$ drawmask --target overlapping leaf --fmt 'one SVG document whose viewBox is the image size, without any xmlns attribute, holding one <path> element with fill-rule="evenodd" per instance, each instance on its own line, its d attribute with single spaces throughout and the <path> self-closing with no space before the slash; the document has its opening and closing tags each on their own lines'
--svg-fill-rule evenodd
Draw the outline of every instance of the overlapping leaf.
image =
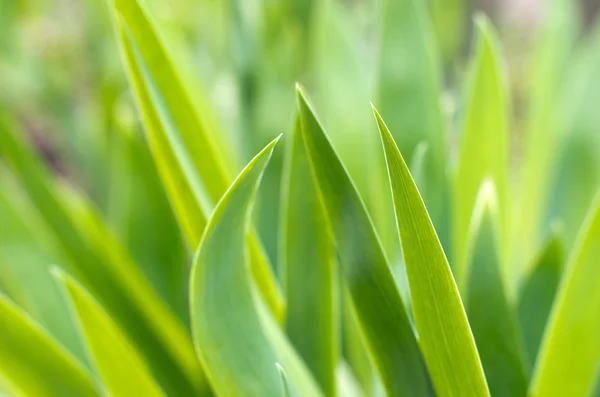
<svg viewBox="0 0 600 397">
<path fill-rule="evenodd" d="M 177 217 L 190 247 L 196 249 L 206 222 L 207 216 L 226 189 L 231 179 L 229 168 L 231 161 L 219 150 L 218 139 L 211 127 L 210 112 L 207 108 L 200 109 L 192 99 L 189 88 L 176 67 L 148 13 L 139 0 L 113 0 L 117 33 L 123 49 L 127 71 L 144 124 L 147 137 L 158 169 Z M 266 256 L 256 238 L 252 237 L 249 244 L 252 251 L 253 272 L 262 294 L 272 311 L 279 317 L 283 316 L 284 304 Z"/>
<path fill-rule="evenodd" d="M 79 326 L 86 341 L 86 348 L 108 392 L 113 396 L 124 397 L 139 395 L 154 397 L 160 397 L 164 395 L 146 368 L 142 358 L 118 327 L 109 316 L 88 292 L 76 281 L 56 268 L 54 274 L 64 287 L 71 303 L 74 313 L 78 320 Z"/>
<path fill-rule="evenodd" d="M 300 130 L 302 122 L 297 118 L 294 132 L 288 139 L 286 173 L 283 185 L 282 220 L 280 252 L 281 258 L 281 273 L 284 278 L 287 308 L 285 329 L 290 341 L 313 373 L 326 395 L 331 396 L 335 395 L 335 375 L 337 352 L 336 330 L 334 325 L 338 315 L 334 309 L 334 293 L 333 286 L 335 275 L 334 268 L 335 252 L 326 228 L 325 214 L 317 196 Z"/>
<path fill-rule="evenodd" d="M 419 336 L 419 340 L 436 393 L 441 396 L 490 396 L 480 360 L 459 293 L 447 260 L 430 218 L 406 164 L 387 127 L 376 110 L 374 109 L 385 153 L 394 201 L 395 211 L 411 293 L 415 324 Z"/>
<path fill-rule="evenodd" d="M 277 139 L 258 154 L 241 173 L 219 203 L 208 224 L 195 259 L 191 280 L 191 302 L 192 326 L 196 350 L 205 368 L 209 381 L 218 395 L 229 396 L 272 396 L 281 395 L 281 379 L 275 364 L 279 363 L 286 369 L 290 388 L 293 393 L 310 396 L 321 396 L 320 389 L 275 322 L 258 296 L 250 277 L 248 258 L 245 246 L 251 212 L 258 186 Z"/>
<path fill-rule="evenodd" d="M 11 394 L 46 397 L 63 396 L 68 397 L 101 396 L 90 376 L 73 357 L 38 325 L 31 320 L 24 312 L 2 294 L 0 294 L 0 373 L 1 383 Z"/>
<path fill-rule="evenodd" d="M 583 225 L 578 236 L 576 245 L 566 268 L 555 299 L 539 353 L 530 387 L 530 395 L 534 397 L 543 396 L 586 396 L 595 384 L 598 362 L 600 358 L 600 315 L 600 290 L 597 285 L 600 278 L 600 268 L 597 261 L 600 256 L 600 196 L 597 196 Z"/>
<path fill-rule="evenodd" d="M 492 182 L 488 180 L 482 185 L 476 201 L 470 228 L 467 259 L 468 279 L 463 295 L 470 325 L 472 329 L 491 394 L 495 396 L 526 396 L 528 383 L 528 373 L 525 363 L 524 347 L 517 321 L 517 317 L 508 299 L 498 252 L 498 221 L 496 193 Z"/>
<path fill-rule="evenodd" d="M 478 43 L 471 68 L 465 101 L 459 159 L 454 183 L 453 206 L 453 268 L 459 288 L 463 288 L 465 282 L 466 250 L 468 228 L 478 190 L 485 178 L 490 177 L 497 188 L 500 222 L 499 251 L 504 274 L 510 273 L 506 267 L 508 243 L 507 239 L 509 214 L 507 210 L 508 169 L 509 143 L 508 104 L 505 91 L 506 87 L 500 57 L 497 39 L 489 22 L 480 16 L 477 20 Z"/>
<path fill-rule="evenodd" d="M 431 387 L 420 350 L 410 324 L 387 260 L 371 220 L 353 183 L 300 90 L 298 90 L 298 105 L 302 126 L 301 130 L 314 180 L 326 210 L 327 218 L 337 251 L 344 278 L 364 337 L 375 366 L 389 395 L 408 395 L 423 396 L 432 394 Z"/>
</svg>

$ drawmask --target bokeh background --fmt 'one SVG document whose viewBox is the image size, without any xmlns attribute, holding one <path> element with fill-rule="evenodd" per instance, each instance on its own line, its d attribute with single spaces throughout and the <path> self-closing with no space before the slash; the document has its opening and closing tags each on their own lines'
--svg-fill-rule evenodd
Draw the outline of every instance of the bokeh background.
<svg viewBox="0 0 600 397">
<path fill-rule="evenodd" d="M 438 100 L 444 112 L 448 169 L 455 163 L 462 105 L 467 85 L 465 79 L 474 43 L 474 15 L 485 12 L 496 28 L 500 38 L 510 104 L 511 180 L 522 212 L 515 234 L 517 262 L 529 262 L 553 228 L 561 227 L 568 252 L 600 182 L 600 48 L 599 1 L 551 0 L 423 0 L 433 36 L 425 48 L 411 35 L 411 21 L 403 19 L 403 10 L 382 0 L 148 0 L 148 5 L 175 57 L 194 86 L 189 88 L 221 132 L 219 144 L 238 161 L 231 166 L 236 172 L 273 137 L 292 130 L 295 99 L 294 83 L 300 81 L 306 88 L 325 127 L 372 211 L 380 223 L 393 222 L 389 214 L 377 215 L 382 173 L 375 172 L 381 150 L 368 102 L 376 104 L 393 132 L 401 130 L 400 148 L 410 163 L 419 143 L 417 132 L 430 115 L 421 112 L 424 91 L 419 78 L 424 58 L 435 57 L 441 90 Z M 15 120 L 63 184 L 87 193 L 162 296 L 186 319 L 186 278 L 190 260 L 146 145 L 124 72 L 105 0 L 0 0 L 0 112 Z M 44 308 L 59 299 L 46 267 L 57 259 L 48 247 L 42 221 L 13 174 L 0 163 L 0 286 L 68 345 L 71 339 L 61 317 Z M 257 210 L 257 226 L 271 260 L 276 265 L 282 151 L 277 151 L 266 176 Z M 519 195 L 524 186 L 540 186 L 529 196 Z M 438 233 L 449 250 L 442 221 Z M 172 264 L 169 272 L 164 272 L 164 263 Z"/>
</svg>

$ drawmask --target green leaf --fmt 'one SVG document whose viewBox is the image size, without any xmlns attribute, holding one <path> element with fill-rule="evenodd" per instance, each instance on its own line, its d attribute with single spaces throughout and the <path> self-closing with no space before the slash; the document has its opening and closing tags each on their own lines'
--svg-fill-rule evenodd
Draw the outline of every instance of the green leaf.
<svg viewBox="0 0 600 397">
<path fill-rule="evenodd" d="M 188 86 L 179 73 L 164 43 L 140 0 L 114 0 L 115 19 L 119 40 L 123 49 L 125 65 L 143 121 L 147 138 L 159 172 L 176 215 L 189 245 L 192 250 L 196 248 L 206 224 L 207 216 L 228 187 L 231 177 L 226 165 L 232 161 L 219 152 L 214 131 L 210 128 L 211 124 L 205 119 L 210 112 L 206 109 L 198 109 L 192 99 Z M 266 255 L 255 235 L 249 242 L 255 279 L 265 300 L 279 319 L 283 317 L 284 303 Z"/>
<path fill-rule="evenodd" d="M 555 233 L 549 240 L 544 248 L 534 261 L 534 265 L 530 266 L 531 271 L 525 280 L 519 296 L 518 305 L 518 313 L 525 344 L 528 368 L 528 372 L 533 370 L 543 334 L 552 306 L 559 283 L 564 261 L 564 251 L 560 236 Z"/>
<path fill-rule="evenodd" d="M 454 182 L 453 209 L 454 216 L 453 227 L 453 269 L 459 288 L 463 288 L 467 274 L 465 270 L 466 265 L 467 235 L 472 212 L 478 191 L 485 178 L 491 178 L 497 190 L 500 221 L 499 252 L 504 276 L 508 275 L 507 258 L 508 243 L 507 239 L 509 214 L 507 209 L 508 189 L 509 132 L 508 117 L 508 103 L 505 91 L 506 83 L 504 79 L 497 39 L 489 20 L 479 16 L 476 20 L 478 35 L 478 41 L 471 67 L 463 117 L 459 160 Z M 508 289 L 512 286 L 508 277 Z"/>
<path fill-rule="evenodd" d="M 11 301 L 0 293 L 0 373 L 1 383 L 16 395 L 24 395 L 40 397 L 69 396 L 75 397 L 84 396 L 101 396 L 90 376 L 78 362 L 60 345 Z"/>
<path fill-rule="evenodd" d="M 457 287 L 445 255 L 427 211 L 405 162 L 389 131 L 378 112 L 373 108 L 382 139 L 394 201 L 396 218 L 410 287 L 416 329 L 419 335 L 419 341 L 436 393 L 441 396 L 490 396 L 478 354 Z"/>
<path fill-rule="evenodd" d="M 319 201 L 310 170 L 308 161 L 300 130 L 301 122 L 297 117 L 294 132 L 289 138 L 286 155 L 286 170 L 283 184 L 282 219 L 280 250 L 281 273 L 285 288 L 287 306 L 285 330 L 291 343 L 310 369 L 326 395 L 335 395 L 335 373 L 337 357 L 337 343 L 334 322 L 337 317 L 334 307 L 334 295 L 333 290 L 335 262 L 335 253 L 330 237 L 327 233 L 326 221 L 322 206 Z"/>
<path fill-rule="evenodd" d="M 597 282 L 600 277 L 600 268 L 597 261 L 600 256 L 600 195 L 597 195 L 577 238 L 577 242 L 559 287 L 545 332 L 530 388 L 530 395 L 534 397 L 541 396 L 586 396 L 594 385 L 597 366 L 600 356 L 600 315 L 600 291 Z"/>
<path fill-rule="evenodd" d="M 289 385 L 287 375 L 283 367 L 277 363 L 276 365 L 277 369 L 279 372 L 281 380 L 283 392 L 283 397 L 291 397 L 292 395 Z"/>
<path fill-rule="evenodd" d="M 386 390 L 389 395 L 413 395 L 424 396 L 433 393 L 418 344 L 409 322 L 402 300 L 373 224 L 353 183 L 299 88 L 298 90 L 298 106 L 302 125 L 301 129 L 315 183 L 326 210 L 327 220 L 333 236 L 344 278 L 348 288 L 366 344 Z"/>
<path fill-rule="evenodd" d="M 64 260 L 64 264 L 98 299 L 111 316 L 137 345 L 163 388 L 176 394 L 194 395 L 206 392 L 206 383 L 199 363 L 193 351 L 193 345 L 182 323 L 171 313 L 166 305 L 159 297 L 91 205 L 74 191 L 60 188 L 28 144 L 9 121 L 0 119 L 0 151 L 13 169 L 46 223 L 53 231 Z"/>
<path fill-rule="evenodd" d="M 128 339 L 94 298 L 76 280 L 54 267 L 53 274 L 61 283 L 65 289 L 79 323 L 80 329 L 86 341 L 86 347 L 92 360 L 110 395 L 124 397 L 136 395 L 153 396 L 158 397 L 164 395 L 146 368 L 144 361 Z"/>
<path fill-rule="evenodd" d="M 279 363 L 286 368 L 289 378 L 290 388 L 301 395 L 320 396 L 321 392 L 312 377 L 258 297 L 250 278 L 245 243 L 248 231 L 251 211 L 260 181 L 278 137 L 255 157 L 241 173 L 218 204 L 208 224 L 195 259 L 191 279 L 191 302 L 192 326 L 196 351 L 202 362 L 209 380 L 217 395 L 236 396 L 275 396 L 281 394 L 281 381 L 275 364 Z"/>
<path fill-rule="evenodd" d="M 501 270 L 498 248 L 498 225 L 497 200 L 493 182 L 487 180 L 482 186 L 477 198 L 469 232 L 468 254 L 468 276 L 465 303 L 469 321 L 480 355 L 490 392 L 494 396 L 526 396 L 528 383 L 528 374 L 525 364 L 523 340 L 519 332 L 516 314 L 509 302 Z"/>
<path fill-rule="evenodd" d="M 377 95 L 380 112 L 388 122 L 402 152 L 409 154 L 408 163 L 412 163 L 412 156 L 418 144 L 422 141 L 426 142 L 429 148 L 428 161 L 423 171 L 429 186 L 427 193 L 422 196 L 444 243 L 447 237 L 447 211 L 446 142 L 444 122 L 441 106 L 442 78 L 433 29 L 427 10 L 426 2 L 419 0 L 382 0 L 380 9 L 381 31 L 381 45 L 378 69 Z"/>
</svg>

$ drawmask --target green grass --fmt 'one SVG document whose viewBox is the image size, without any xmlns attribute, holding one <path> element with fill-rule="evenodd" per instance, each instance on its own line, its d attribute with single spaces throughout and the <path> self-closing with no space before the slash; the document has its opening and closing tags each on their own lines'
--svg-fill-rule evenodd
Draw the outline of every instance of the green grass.
<svg viewBox="0 0 600 397">
<path fill-rule="evenodd" d="M 600 266 L 600 114 L 597 110 L 600 57 L 600 23 L 584 31 L 573 1 L 550 0 L 523 63 L 515 54 L 515 43 L 496 20 L 473 12 L 464 1 L 386 0 L 349 5 L 339 1 L 242 2 L 113 0 L 81 3 L 73 15 L 42 1 L 31 7 L 12 6 L 12 0 L 0 0 L 0 87 L 0 183 L 0 396 L 342 396 L 587 396 L 597 392 L 600 360 Z M 57 36 L 28 30 L 38 18 L 66 18 L 72 20 L 76 35 L 59 25 Z M 462 46 L 473 47 L 465 57 Z"/>
</svg>

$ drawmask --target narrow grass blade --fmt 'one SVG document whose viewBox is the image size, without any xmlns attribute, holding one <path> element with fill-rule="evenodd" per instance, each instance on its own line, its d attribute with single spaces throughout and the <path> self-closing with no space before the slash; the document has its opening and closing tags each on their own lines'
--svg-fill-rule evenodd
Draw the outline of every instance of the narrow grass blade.
<svg viewBox="0 0 600 397">
<path fill-rule="evenodd" d="M 528 371 L 532 372 L 542 339 L 544 330 L 547 323 L 561 276 L 564 259 L 564 251 L 560 236 L 555 234 L 549 241 L 534 261 L 534 265 L 530 266 L 531 272 L 525 280 L 519 296 L 518 305 L 518 315 L 525 343 Z"/>
<path fill-rule="evenodd" d="M 499 251 L 504 275 L 509 273 L 505 264 L 507 260 L 507 239 L 509 214 L 507 209 L 509 143 L 508 108 L 507 96 L 504 91 L 506 84 L 504 79 L 497 39 L 490 22 L 483 17 L 479 17 L 476 22 L 479 37 L 471 68 L 465 101 L 459 159 L 455 179 L 453 202 L 454 219 L 453 224 L 453 270 L 458 284 L 462 291 L 466 275 L 466 250 L 468 227 L 478 191 L 485 178 L 490 177 L 497 188 L 500 222 Z"/>
<path fill-rule="evenodd" d="M 478 349 L 491 395 L 511 397 L 526 396 L 528 384 L 528 373 L 525 363 L 524 346 L 517 322 L 517 316 L 509 302 L 500 264 L 498 248 L 498 221 L 496 193 L 492 182 L 488 180 L 482 186 L 477 198 L 470 228 L 467 259 L 468 263 L 468 279 L 465 298 L 465 304 L 469 321 Z"/>
<path fill-rule="evenodd" d="M 45 397 L 63 396 L 68 397 L 101 396 L 90 376 L 78 362 L 39 326 L 35 323 L 20 309 L 0 293 L 0 377 L 4 380 L 3 385 L 14 389 L 15 395 L 23 395 Z"/>
<path fill-rule="evenodd" d="M 334 297 L 335 253 L 331 239 L 327 231 L 325 216 L 314 185 L 300 129 L 302 124 L 297 117 L 294 131 L 288 141 L 285 178 L 283 183 L 282 218 L 280 253 L 281 259 L 280 263 L 285 287 L 287 308 L 285 329 L 290 341 L 316 378 L 325 394 L 329 396 L 335 395 L 335 371 L 338 352 L 336 339 L 335 320 L 337 316 L 334 306 Z"/>
<path fill-rule="evenodd" d="M 427 396 L 432 393 L 431 387 L 421 353 L 381 244 L 365 207 L 353 183 L 303 95 L 298 88 L 298 107 L 302 125 L 301 129 L 315 183 L 324 205 L 343 273 L 367 346 L 387 393 L 392 396 L 401 395 Z"/>
<path fill-rule="evenodd" d="M 214 135 L 206 121 L 201 118 L 201 112 L 195 108 L 188 90 L 147 12 L 139 0 L 114 0 L 115 20 L 119 40 L 123 50 L 125 65 L 143 121 L 147 138 L 163 183 L 189 246 L 192 250 L 196 248 L 206 224 L 207 217 L 228 186 L 232 178 L 226 168 L 224 155 L 218 152 L 218 146 L 214 141 Z M 284 303 L 266 255 L 256 237 L 250 239 L 253 274 L 266 302 L 279 319 L 283 317 Z M 209 111 L 204 109 L 203 117 Z"/>
<path fill-rule="evenodd" d="M 482 367 L 461 299 L 449 265 L 423 202 L 406 164 L 388 129 L 377 111 L 373 109 L 379 128 L 386 158 L 394 201 L 396 218 L 410 287 L 416 329 L 419 334 L 419 340 L 436 393 L 441 396 L 489 396 L 488 390 Z"/>
<path fill-rule="evenodd" d="M 276 364 L 277 369 L 279 372 L 281 380 L 283 392 L 283 397 L 292 397 L 292 395 L 289 384 L 286 372 L 282 366 L 278 364 Z"/>
<path fill-rule="evenodd" d="M 597 367 L 600 356 L 600 315 L 600 291 L 597 282 L 600 277 L 600 268 L 597 261 L 600 256 L 600 195 L 597 195 L 577 238 L 577 242 L 562 279 L 552 309 L 536 364 L 530 388 L 530 395 L 534 397 L 563 396 L 586 396 L 594 385 Z"/>
<path fill-rule="evenodd" d="M 412 156 L 418 144 L 422 141 L 426 142 L 429 148 L 429 161 L 423 171 L 430 187 L 423 197 L 435 225 L 445 243 L 447 235 L 447 212 L 446 141 L 440 97 L 442 90 L 440 65 L 434 35 L 434 30 L 430 20 L 426 2 L 419 0 L 383 0 L 380 7 L 381 35 L 381 44 L 378 71 L 377 94 L 379 109 L 388 122 L 402 152 L 408 154 L 407 162 L 412 164 Z"/>
<path fill-rule="evenodd" d="M 103 306 L 135 343 L 148 362 L 154 375 L 164 388 L 176 394 L 192 395 L 205 393 L 207 386 L 199 363 L 193 351 L 193 345 L 182 323 L 171 313 L 166 305 L 159 297 L 123 248 L 117 241 L 100 217 L 83 197 L 58 185 L 24 139 L 9 122 L 0 120 L 0 151 L 15 172 L 30 198 L 40 212 L 47 226 L 51 228 L 64 260 L 64 264 L 100 301 Z"/>
<path fill-rule="evenodd" d="M 192 326 L 196 350 L 216 394 L 226 396 L 276 396 L 281 394 L 281 381 L 275 363 L 280 363 L 287 371 L 290 388 L 301 395 L 318 396 L 322 394 L 313 378 L 270 315 L 256 293 L 250 278 L 245 247 L 251 212 L 260 180 L 271 155 L 276 139 L 254 158 L 241 173 L 218 204 L 208 224 L 195 259 L 191 279 L 191 308 Z"/>
<path fill-rule="evenodd" d="M 71 303 L 73 313 L 78 320 L 80 329 L 86 341 L 86 346 L 89 355 L 108 392 L 115 397 L 128 397 L 134 395 L 141 395 L 155 397 L 163 396 L 162 392 L 146 368 L 144 361 L 128 339 L 94 298 L 90 295 L 88 291 L 70 276 L 55 268 L 52 275 L 62 284 Z"/>
</svg>

